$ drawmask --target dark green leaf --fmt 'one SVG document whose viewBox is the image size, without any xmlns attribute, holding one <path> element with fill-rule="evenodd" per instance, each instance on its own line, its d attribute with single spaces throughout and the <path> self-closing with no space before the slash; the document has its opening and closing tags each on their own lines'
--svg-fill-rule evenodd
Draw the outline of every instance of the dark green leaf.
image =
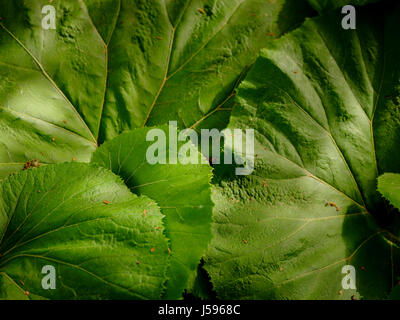
<svg viewBox="0 0 400 320">
<path fill-rule="evenodd" d="M 381 227 L 390 225 L 391 217 L 376 190 L 378 174 L 385 171 L 400 172 L 399 122 L 400 76 L 398 31 L 400 27 L 400 12 L 391 7 L 385 12 L 374 9 L 358 9 L 358 30 L 343 30 L 340 25 L 340 12 L 307 21 L 302 27 L 270 45 L 263 53 L 239 88 L 237 105 L 231 119 L 230 128 L 255 128 L 256 167 L 253 176 L 237 177 L 227 174 L 217 177 L 214 193 L 215 211 L 214 238 L 206 258 L 205 267 L 220 298 L 261 299 L 349 299 L 353 294 L 368 299 L 387 297 L 398 274 L 399 253 L 397 236 Z M 341 283 L 344 276 L 341 272 L 344 265 L 354 265 L 356 272 L 357 290 L 343 290 Z"/>
<path fill-rule="evenodd" d="M 316 9 L 317 11 L 321 12 L 338 8 L 346 6 L 346 5 L 361 6 L 371 3 L 378 2 L 382 0 L 308 0 L 308 1 L 312 7 Z"/>
</svg>

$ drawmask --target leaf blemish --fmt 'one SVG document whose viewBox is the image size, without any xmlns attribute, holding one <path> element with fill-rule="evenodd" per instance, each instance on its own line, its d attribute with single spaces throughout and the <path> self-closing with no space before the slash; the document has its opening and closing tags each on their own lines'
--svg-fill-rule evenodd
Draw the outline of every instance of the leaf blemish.
<svg viewBox="0 0 400 320">
<path fill-rule="evenodd" d="M 35 160 L 37 159 L 28 161 L 24 164 L 24 169 L 22 170 L 26 170 L 30 168 L 36 167 L 40 167 L 40 163 L 39 160 Z"/>
<path fill-rule="evenodd" d="M 341 209 L 337 206 L 338 205 L 333 202 L 327 202 L 325 206 L 330 206 L 335 208 L 338 213 L 340 210 Z"/>
</svg>

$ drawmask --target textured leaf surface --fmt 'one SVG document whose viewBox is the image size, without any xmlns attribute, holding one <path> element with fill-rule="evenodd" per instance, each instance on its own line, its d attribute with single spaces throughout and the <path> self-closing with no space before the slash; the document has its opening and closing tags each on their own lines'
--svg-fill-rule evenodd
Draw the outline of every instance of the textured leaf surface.
<svg viewBox="0 0 400 320">
<path fill-rule="evenodd" d="M 374 7 L 358 10 L 358 26 L 356 31 L 343 31 L 339 23 L 342 16 L 338 13 L 308 20 L 302 27 L 270 45 L 262 54 L 240 87 L 238 94 L 238 106 L 233 112 L 230 128 L 255 128 L 256 167 L 253 176 L 236 177 L 227 170 L 215 178 L 216 185 L 213 196 L 216 207 L 213 231 L 215 235 L 206 258 L 205 268 L 209 273 L 218 296 L 222 298 L 259 299 L 348 299 L 353 295 L 369 299 L 387 297 L 398 277 L 398 237 L 376 225 L 374 216 L 386 223 L 391 221 L 376 188 L 378 174 L 386 171 L 400 172 L 399 136 L 400 68 L 398 61 L 400 50 L 398 35 L 400 17 L 399 10 L 389 9 L 392 13 L 388 15 Z M 343 290 L 341 283 L 344 276 L 341 272 L 343 265 L 354 265 L 356 272 L 357 290 Z"/>
<path fill-rule="evenodd" d="M 45 299 L 157 299 L 161 297 L 168 261 L 167 240 L 163 232 L 163 217 L 154 201 L 142 196 L 138 197 L 130 192 L 119 178 L 107 170 L 83 164 L 59 164 L 25 171 L 11 176 L 0 183 L 0 299 Z M 44 265 L 52 265 L 56 271 L 56 290 L 44 290 L 41 283 L 44 276 L 41 272 Z M 145 209 L 147 214 L 143 215 Z"/>
<path fill-rule="evenodd" d="M 398 174 L 394 174 L 386 173 L 378 178 L 378 189 L 381 194 L 388 200 L 389 200 L 392 205 L 399 209 L 400 209 L 400 175 Z"/>
<path fill-rule="evenodd" d="M 201 257 L 204 253 L 211 238 L 211 218 L 212 208 L 210 184 L 211 174 L 211 169 L 209 165 L 199 164 L 171 164 L 150 164 L 146 158 L 147 149 L 155 142 L 146 142 L 146 136 L 151 128 L 141 128 L 122 135 L 102 145 L 93 155 L 92 163 L 105 167 L 120 175 L 133 192 L 149 196 L 157 202 L 166 218 L 166 234 L 170 240 L 171 250 L 171 265 L 168 272 L 167 290 L 164 298 L 173 299 L 180 298 L 183 291 L 186 287 L 189 277 L 196 269 Z M 167 145 L 158 150 L 159 154 L 165 154 L 169 160 L 176 158 L 169 150 L 170 139 Z M 201 156 L 193 145 L 189 159 L 200 161 Z M 168 127 L 164 126 L 162 130 L 168 138 Z M 179 141 L 178 150 L 184 143 Z"/>
<path fill-rule="evenodd" d="M 277 36 L 300 23 L 309 11 L 304 1 L 289 1 L 231 0 L 227 1 L 161 0 L 75 0 L 65 1 L 55 0 L 51 3 L 56 11 L 56 30 L 43 30 L 42 25 L 42 8 L 50 3 L 46 0 L 4 0 L 0 7 L 0 117 L 0 173 L 2 177 L 22 167 L 27 160 L 37 159 L 44 164 L 70 161 L 74 158 L 83 162 L 88 161 L 97 144 L 114 137 L 124 130 L 176 120 L 183 126 L 199 126 L 206 120 L 209 127 L 224 127 L 230 114 L 234 87 L 246 67 L 255 60 L 260 48 Z"/>
</svg>

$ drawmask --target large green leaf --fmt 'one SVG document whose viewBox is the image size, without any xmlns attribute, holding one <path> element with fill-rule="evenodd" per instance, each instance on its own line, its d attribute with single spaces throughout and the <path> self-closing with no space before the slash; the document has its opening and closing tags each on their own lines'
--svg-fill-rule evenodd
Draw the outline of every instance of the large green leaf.
<svg viewBox="0 0 400 320">
<path fill-rule="evenodd" d="M 73 0 L 66 1 L 55 0 L 50 3 L 56 9 L 56 29 L 42 30 L 42 8 L 50 2 L 46 0 L 4 0 L 0 7 L 0 100 L 0 173 L 3 177 L 23 166 L 26 161 L 36 159 L 43 163 L 55 163 L 73 160 L 88 161 L 97 144 L 114 137 L 124 130 L 150 125 L 162 124 L 175 119 L 182 126 L 201 126 L 224 127 L 228 119 L 235 86 L 248 65 L 253 62 L 261 47 L 279 35 L 300 23 L 310 11 L 304 1 L 212 0 Z"/>
<path fill-rule="evenodd" d="M 212 207 L 210 183 L 211 177 L 211 168 L 208 164 L 201 164 L 202 157 L 192 144 L 178 141 L 178 152 L 184 144 L 189 147 L 188 152 L 187 164 L 182 164 L 170 147 L 173 143 L 174 127 L 163 126 L 162 129 L 148 128 L 135 129 L 131 132 L 123 134 L 116 138 L 104 144 L 94 153 L 92 163 L 109 169 L 123 178 L 125 182 L 133 192 L 149 196 L 157 202 L 166 218 L 166 234 L 170 240 L 171 250 L 171 265 L 168 272 L 167 288 L 164 297 L 170 299 L 180 298 L 183 291 L 186 287 L 189 277 L 195 272 L 211 238 L 211 221 Z M 154 142 L 146 141 L 146 137 L 151 129 L 165 134 L 167 143 L 158 149 L 158 155 L 166 155 L 167 164 L 150 164 L 147 155 L 147 151 Z M 196 162 L 199 164 L 193 164 L 189 162 Z"/>
<path fill-rule="evenodd" d="M 157 299 L 161 297 L 169 258 L 167 240 L 164 234 L 163 217 L 154 201 L 144 196 L 139 197 L 131 193 L 119 178 L 107 170 L 84 164 L 72 163 L 46 166 L 25 171 L 11 176 L 0 183 L 0 299 L 42 298 L 59 299 Z M 42 288 L 42 268 L 48 264 L 56 269 L 56 290 L 46 290 Z"/>
<path fill-rule="evenodd" d="M 398 32 L 400 28 L 400 10 L 390 7 L 387 12 L 374 6 L 358 10 L 358 30 L 344 31 L 340 25 L 341 13 L 336 13 L 309 20 L 302 27 L 271 44 L 262 54 L 240 87 L 238 94 L 238 107 L 234 109 L 229 128 L 254 128 L 256 161 L 254 174 L 247 177 L 236 177 L 228 170 L 216 176 L 214 193 L 215 211 L 214 238 L 207 254 L 205 267 L 211 277 L 214 288 L 220 298 L 325 299 L 350 298 L 353 294 L 367 299 L 387 297 L 398 275 L 398 237 L 388 230 L 393 217 L 376 190 L 376 179 L 381 172 L 400 172 L 400 73 Z M 344 276 L 341 272 L 344 265 L 354 265 L 356 272 L 357 290 L 342 289 L 341 282 Z"/>
<path fill-rule="evenodd" d="M 308 0 L 308 1 L 312 7 L 316 9 L 317 11 L 322 12 L 346 6 L 347 5 L 362 6 L 367 4 L 382 1 L 380 0 Z"/>
<path fill-rule="evenodd" d="M 400 209 L 400 174 L 386 173 L 385 174 L 379 177 L 378 180 L 378 189 L 381 194 L 388 200 L 390 201 L 390 203 L 398 209 Z"/>
</svg>

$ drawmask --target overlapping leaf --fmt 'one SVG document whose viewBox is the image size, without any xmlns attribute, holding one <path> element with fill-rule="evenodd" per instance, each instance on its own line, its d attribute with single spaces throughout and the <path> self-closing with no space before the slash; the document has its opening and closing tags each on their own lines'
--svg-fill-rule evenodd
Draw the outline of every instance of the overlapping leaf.
<svg viewBox="0 0 400 320">
<path fill-rule="evenodd" d="M 149 196 L 157 202 L 165 216 L 166 233 L 171 242 L 171 265 L 168 272 L 167 287 L 164 298 L 175 299 L 180 298 L 183 291 L 186 287 L 189 278 L 195 271 L 201 257 L 204 253 L 211 238 L 211 218 L 212 208 L 210 184 L 211 176 L 211 167 L 207 164 L 201 164 L 201 156 L 192 144 L 175 140 L 178 136 L 173 137 L 175 128 L 165 126 L 161 129 L 151 128 L 136 129 L 131 132 L 123 134 L 100 147 L 93 155 L 92 163 L 109 169 L 123 178 L 125 182 L 133 192 Z M 160 144 L 157 152 L 158 156 L 165 155 L 166 164 L 150 164 L 147 153 L 150 146 L 155 143 L 147 140 L 148 133 L 152 130 L 165 135 L 165 145 Z M 185 144 L 187 148 L 185 154 L 177 153 L 183 150 Z M 177 148 L 174 153 L 173 141 L 177 141 Z M 182 164 L 182 156 L 186 157 L 187 164 Z"/>
<path fill-rule="evenodd" d="M 302 27 L 270 45 L 263 53 L 239 88 L 238 105 L 231 118 L 230 128 L 254 128 L 256 132 L 256 166 L 254 174 L 248 177 L 236 177 L 228 173 L 217 176 L 214 197 L 217 206 L 213 231 L 215 236 L 206 258 L 205 268 L 210 274 L 215 290 L 220 298 L 327 299 L 349 298 L 354 295 L 369 299 L 387 297 L 393 285 L 397 282 L 399 255 L 396 235 L 377 226 L 383 222 L 390 223 L 391 218 L 376 190 L 378 173 L 400 171 L 399 135 L 400 67 L 398 60 L 400 49 L 398 38 L 400 12 L 393 7 L 383 12 L 374 6 L 358 12 L 357 30 L 345 31 L 340 26 L 341 13 L 336 13 L 309 20 Z M 357 290 L 342 289 L 343 265 L 353 265 L 356 271 Z"/>
<path fill-rule="evenodd" d="M 0 187 L 0 299 L 160 299 L 163 290 L 168 262 L 168 243 L 164 234 L 163 217 L 154 201 L 144 196 L 139 197 L 131 193 L 119 178 L 107 170 L 83 164 L 67 164 L 51 165 L 18 173 L 2 181 Z M 42 287 L 42 268 L 47 265 L 54 266 L 56 273 L 56 288 L 47 290 Z"/>
<path fill-rule="evenodd" d="M 398 209 L 400 209 L 400 175 L 398 174 L 385 173 L 385 174 L 378 178 L 378 189 L 381 194 L 388 200 L 390 201 L 390 203 Z"/>
<path fill-rule="evenodd" d="M 42 163 L 56 163 L 73 160 L 88 161 L 98 142 L 103 142 L 126 130 L 147 125 L 159 125 L 175 119 L 182 126 L 201 126 L 205 120 L 210 127 L 224 127 L 230 113 L 230 103 L 236 83 L 249 64 L 253 62 L 261 47 L 277 36 L 300 23 L 309 10 L 303 1 L 278 0 L 274 1 L 246 0 L 225 1 L 163 0 L 90 0 L 52 1 L 56 16 L 56 29 L 42 29 L 42 20 L 49 11 L 42 12 L 42 8 L 50 3 L 46 0 L 5 0 L 0 7 L 0 114 L 0 173 L 3 177 L 21 167 L 27 160 L 37 159 Z"/>
</svg>

